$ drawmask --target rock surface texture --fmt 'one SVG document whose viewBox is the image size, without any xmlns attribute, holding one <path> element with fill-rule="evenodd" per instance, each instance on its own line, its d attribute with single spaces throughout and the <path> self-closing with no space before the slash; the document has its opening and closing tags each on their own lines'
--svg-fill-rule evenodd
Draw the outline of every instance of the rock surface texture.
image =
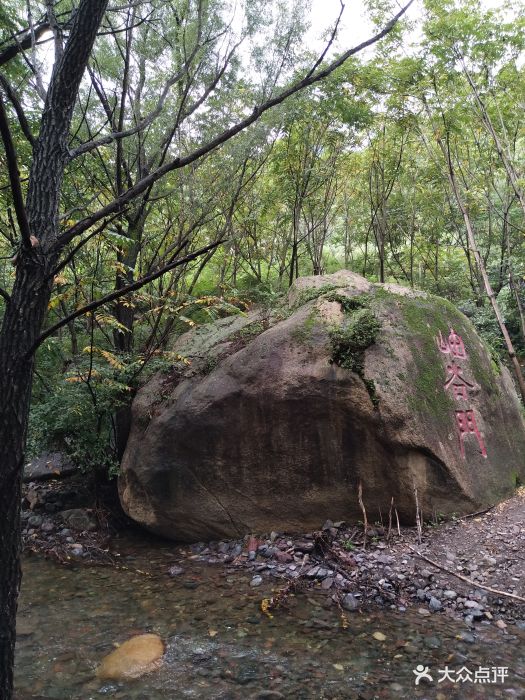
<svg viewBox="0 0 525 700">
<path fill-rule="evenodd" d="M 331 276 L 300 278 L 290 290 L 286 306 L 267 314 L 258 310 L 197 328 L 179 338 L 174 350 L 190 360 L 191 365 L 176 367 L 169 374 L 158 374 L 140 390 L 134 402 L 131 433 L 121 467 L 120 494 L 123 507 L 132 518 L 154 532 L 178 540 L 216 539 L 272 530 L 304 531 L 317 528 L 326 520 L 363 519 L 357 496 L 360 484 L 369 522 L 387 518 L 392 501 L 402 521 L 415 524 L 416 500 L 424 518 L 476 512 L 511 494 L 516 484 L 525 479 L 525 426 L 509 373 L 497 364 L 467 318 L 445 299 L 387 284 L 375 284 L 344 270 Z"/>
</svg>

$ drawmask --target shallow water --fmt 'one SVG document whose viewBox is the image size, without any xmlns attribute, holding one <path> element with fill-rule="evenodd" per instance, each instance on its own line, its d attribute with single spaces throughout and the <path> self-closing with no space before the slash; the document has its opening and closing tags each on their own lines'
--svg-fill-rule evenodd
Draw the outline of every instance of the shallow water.
<svg viewBox="0 0 525 700">
<path fill-rule="evenodd" d="M 224 566 L 183 562 L 185 574 L 173 579 L 165 573 L 175 559 L 175 549 L 170 545 L 142 539 L 125 539 L 117 543 L 122 568 L 79 567 L 65 568 L 36 556 L 24 558 L 24 575 L 19 612 L 15 697 L 19 700 L 34 698 L 94 700 L 104 697 L 137 700 L 192 698 L 234 700 L 254 697 L 308 699 L 434 698 L 438 700 L 480 698 L 525 698 L 525 631 L 509 625 L 507 635 L 493 625 L 476 625 L 473 642 L 457 638 L 469 632 L 464 624 L 438 615 L 423 617 L 414 610 L 403 613 L 389 610 L 347 614 L 348 628 L 343 627 L 337 610 L 320 591 L 290 596 L 287 609 L 276 612 L 271 620 L 260 611 L 260 600 L 284 583 L 266 578 L 262 586 L 250 588 L 250 574 L 226 570 Z M 95 669 L 105 655 L 132 635 L 145 632 L 156 632 L 166 641 L 167 649 L 162 668 L 143 678 L 129 683 L 102 682 L 95 679 Z M 504 682 L 473 683 L 478 667 L 488 667 L 491 681 L 494 668 L 508 667 L 508 676 Z M 428 665 L 434 681 L 415 686 L 413 669 L 419 664 Z M 472 672 L 472 681 L 457 681 L 456 673 L 464 666 Z M 455 681 L 436 682 L 447 664 Z M 384 642 L 373 637 L 374 631 L 385 634 Z M 263 695 L 260 691 L 275 691 L 282 695 Z"/>
</svg>

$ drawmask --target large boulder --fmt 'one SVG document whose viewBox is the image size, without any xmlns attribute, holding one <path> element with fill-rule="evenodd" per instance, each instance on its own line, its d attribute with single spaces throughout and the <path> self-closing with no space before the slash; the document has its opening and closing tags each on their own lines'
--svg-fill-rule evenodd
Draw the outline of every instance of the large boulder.
<svg viewBox="0 0 525 700">
<path fill-rule="evenodd" d="M 418 506 L 424 517 L 472 513 L 509 495 L 525 474 L 525 426 L 509 372 L 495 361 L 469 320 L 447 300 L 389 284 L 374 284 L 346 270 L 333 275 L 298 279 L 288 295 L 288 304 L 269 315 L 259 311 L 224 319 L 182 335 L 174 349 L 192 362 L 156 376 L 139 391 L 134 403 L 131 433 L 121 467 L 120 496 L 126 513 L 152 531 L 182 541 L 219 538 L 272 530 L 297 531 L 318 527 L 328 517 L 334 520 L 360 519 L 359 485 L 369 522 L 387 514 L 392 502 L 402 520 L 414 524 Z"/>
</svg>

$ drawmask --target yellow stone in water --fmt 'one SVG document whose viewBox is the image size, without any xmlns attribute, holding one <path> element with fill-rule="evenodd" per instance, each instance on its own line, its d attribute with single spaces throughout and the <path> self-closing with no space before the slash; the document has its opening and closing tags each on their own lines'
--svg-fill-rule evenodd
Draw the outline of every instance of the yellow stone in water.
<svg viewBox="0 0 525 700">
<path fill-rule="evenodd" d="M 378 631 L 375 631 L 372 636 L 377 640 L 380 641 L 384 641 L 386 640 L 386 636 L 382 633 Z"/>
<path fill-rule="evenodd" d="M 152 634 L 144 634 L 133 637 L 125 642 L 114 651 L 105 657 L 97 670 L 97 677 L 102 680 L 126 680 L 138 678 L 158 668 L 164 653 L 164 644 L 158 635 Z"/>
</svg>

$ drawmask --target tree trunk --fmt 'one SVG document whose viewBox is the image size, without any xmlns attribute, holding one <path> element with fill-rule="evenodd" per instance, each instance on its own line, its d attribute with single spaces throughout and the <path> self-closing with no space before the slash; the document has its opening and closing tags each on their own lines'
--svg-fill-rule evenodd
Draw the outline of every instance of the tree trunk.
<svg viewBox="0 0 525 700">
<path fill-rule="evenodd" d="M 54 268 L 59 254 L 56 246 L 59 202 L 64 169 L 69 156 L 68 140 L 74 105 L 82 77 L 107 5 L 107 0 L 82 0 L 74 13 L 69 38 L 63 53 L 54 67 L 42 116 L 39 136 L 34 148 L 25 213 L 32 241 L 24 240 L 18 252 L 16 276 L 10 299 L 7 303 L 0 333 L 0 395 L 2 399 L 0 410 L 0 610 L 0 699 L 11 700 L 13 693 L 13 674 L 17 602 L 21 579 L 20 562 L 20 507 L 21 485 L 34 365 L 33 351 L 44 321 L 51 293 Z"/>
<path fill-rule="evenodd" d="M 473 254 L 482 278 L 485 291 L 491 304 L 497 321 L 500 328 L 515 375 L 522 399 L 525 405 L 525 380 L 512 342 L 510 337 L 500 308 L 490 282 L 483 259 L 479 250 L 475 234 L 471 223 L 469 214 L 460 192 L 456 179 L 448 143 L 445 146 L 439 137 L 438 142 L 441 147 L 447 163 L 448 168 L 447 172 L 450 185 L 456 199 L 459 208 L 462 214 L 465 224 L 469 246 Z"/>
<path fill-rule="evenodd" d="M 32 250 L 21 256 L 14 289 L 5 313 L 0 336 L 0 393 L 2 400 L 0 411 L 0 522 L 0 698 L 8 700 L 12 697 L 17 602 L 21 581 L 20 558 L 20 513 L 21 485 L 34 363 L 33 357 L 27 354 L 38 335 L 46 312 L 51 290 L 51 284 L 43 282 L 43 269 L 38 258 Z"/>
</svg>

